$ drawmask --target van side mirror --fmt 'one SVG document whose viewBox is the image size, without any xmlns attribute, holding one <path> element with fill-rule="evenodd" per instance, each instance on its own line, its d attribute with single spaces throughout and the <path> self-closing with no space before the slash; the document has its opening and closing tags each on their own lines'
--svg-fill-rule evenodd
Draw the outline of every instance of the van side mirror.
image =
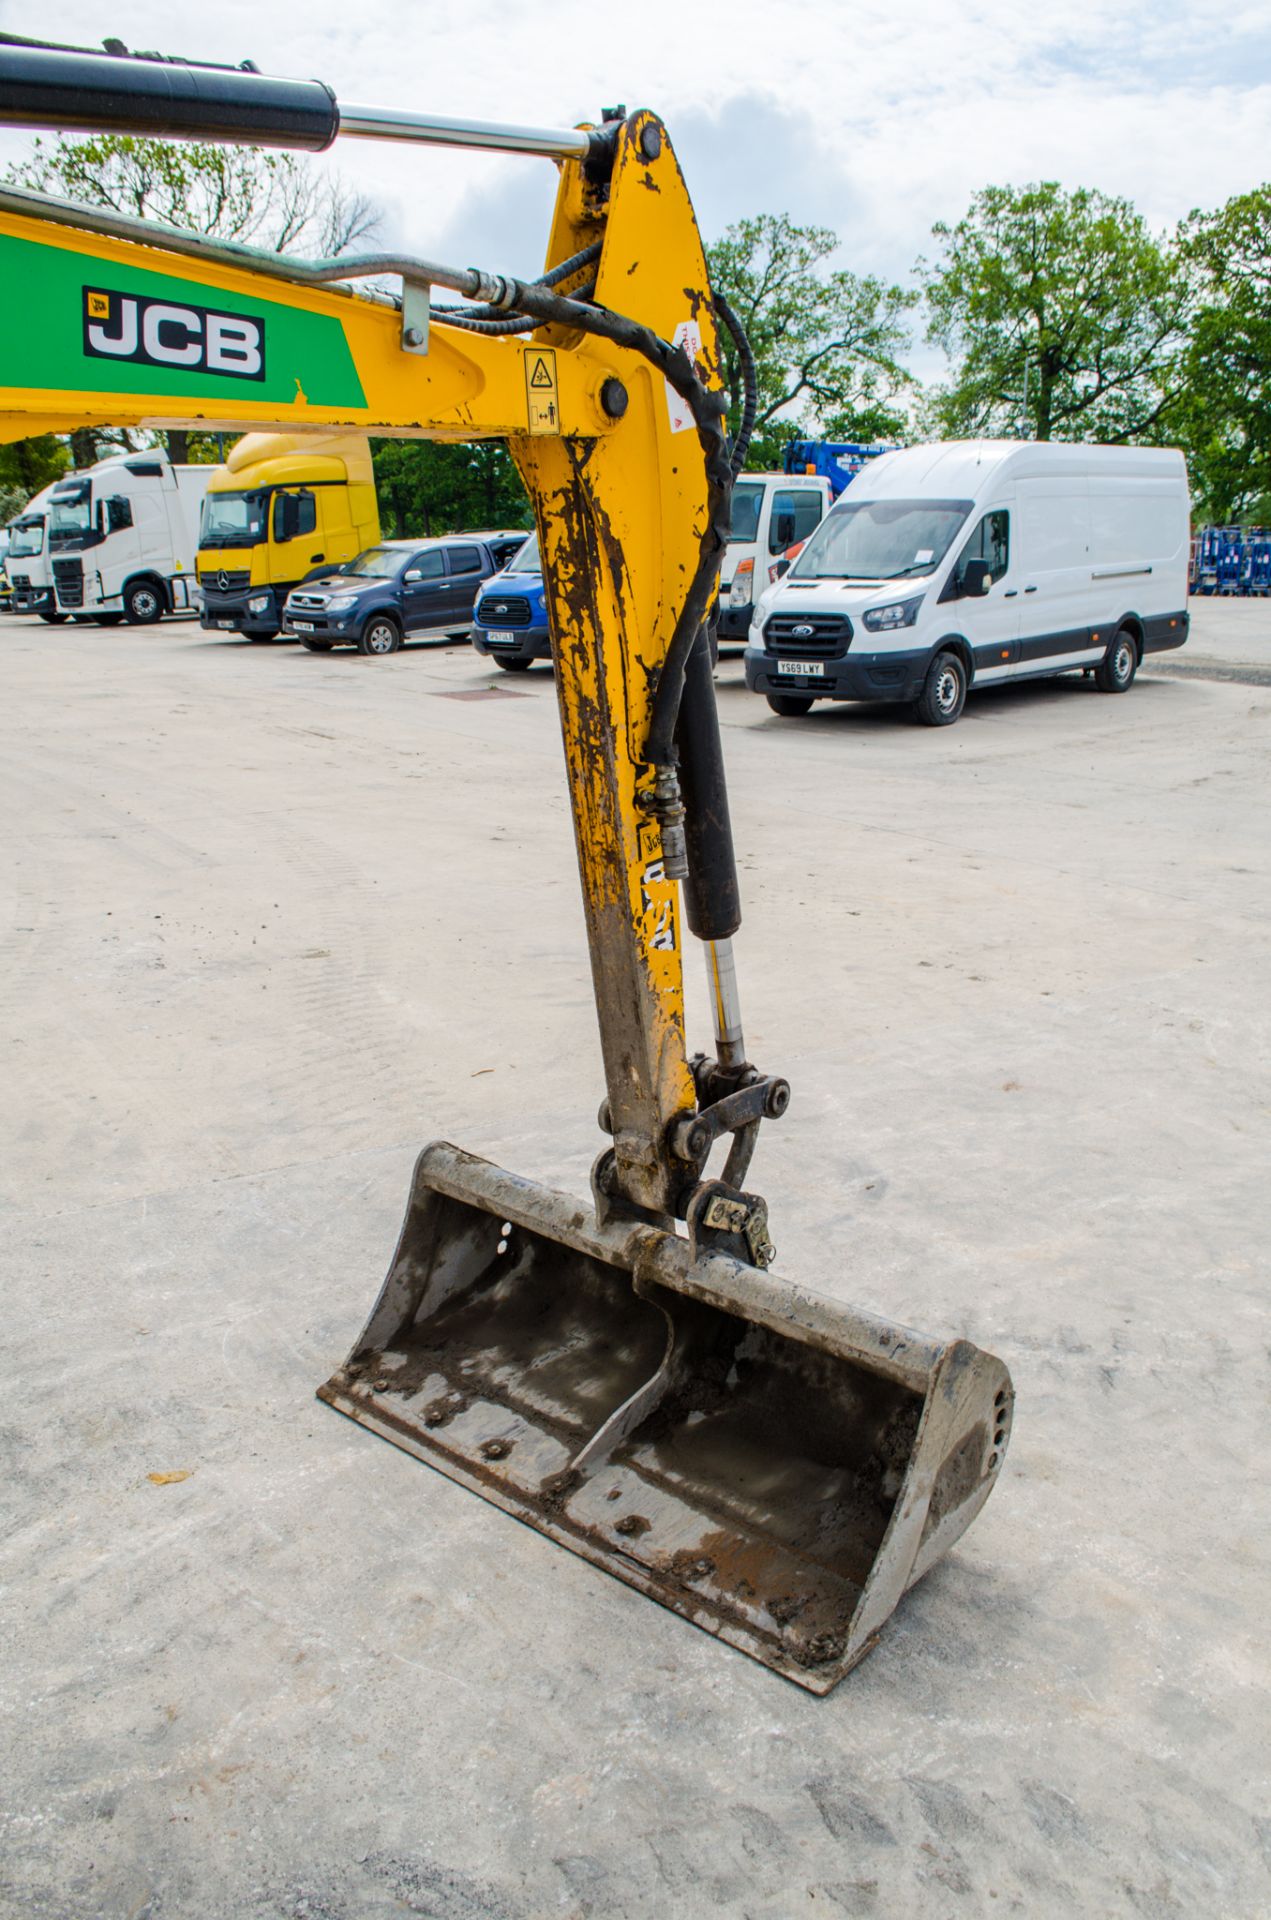
<svg viewBox="0 0 1271 1920">
<path fill-rule="evenodd" d="M 776 518 L 776 532 L 775 537 L 777 547 L 782 549 L 793 544 L 795 539 L 795 516 L 791 513 L 781 513 Z"/>
<path fill-rule="evenodd" d="M 988 593 L 993 583 L 993 576 L 988 562 L 982 559 L 972 559 L 966 563 L 963 571 L 961 589 L 963 594 L 969 596 L 982 596 Z"/>
<path fill-rule="evenodd" d="M 421 570 L 413 568 L 405 571 L 403 575 L 403 580 L 406 584 L 417 582 L 422 578 Z"/>
</svg>

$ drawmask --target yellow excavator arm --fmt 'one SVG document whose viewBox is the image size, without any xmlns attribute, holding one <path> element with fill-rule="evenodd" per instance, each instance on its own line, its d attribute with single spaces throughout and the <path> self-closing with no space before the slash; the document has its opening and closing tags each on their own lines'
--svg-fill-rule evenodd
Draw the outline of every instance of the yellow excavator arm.
<svg viewBox="0 0 1271 1920">
<path fill-rule="evenodd" d="M 997 1479 L 1009 1427 L 1012 1389 L 1002 1364 L 965 1342 L 940 1343 L 774 1279 L 765 1202 L 743 1186 L 761 1121 L 784 1113 L 790 1088 L 746 1059 L 731 943 L 740 917 L 707 633 L 738 450 L 725 442 L 717 330 L 720 317 L 688 193 L 664 125 L 645 111 L 582 129 L 501 128 L 339 106 L 320 83 L 275 81 L 235 69 L 0 45 L 0 123 L 172 134 L 320 148 L 338 133 L 546 153 L 561 170 L 543 277 L 532 283 L 395 255 L 303 263 L 0 188 L 0 283 L 21 293 L 0 307 L 0 438 L 96 424 L 506 440 L 530 494 L 540 535 L 564 747 L 606 1080 L 591 1210 L 439 1142 L 421 1154 L 402 1236 L 378 1304 L 345 1366 L 319 1391 L 338 1408 L 815 1692 L 824 1692 L 866 1651 L 902 1593 L 967 1525 Z M 681 969 L 686 929 L 702 941 L 715 1016 L 714 1055 L 687 1054 Z M 728 1154 L 719 1178 L 706 1165 L 721 1141 Z M 462 303 L 433 307 L 439 286 Z"/>
</svg>

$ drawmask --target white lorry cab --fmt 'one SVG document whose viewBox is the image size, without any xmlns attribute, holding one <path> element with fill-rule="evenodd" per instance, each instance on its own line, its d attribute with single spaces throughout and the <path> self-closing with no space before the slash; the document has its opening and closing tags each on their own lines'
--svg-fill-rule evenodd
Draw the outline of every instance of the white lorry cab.
<svg viewBox="0 0 1271 1920">
<path fill-rule="evenodd" d="M 201 504 L 214 468 L 209 465 L 172 465 L 162 451 L 117 454 L 63 478 L 52 487 L 48 544 L 57 611 L 108 625 L 124 619 L 134 624 L 152 624 L 168 612 L 191 608 Z"/>
<path fill-rule="evenodd" d="M 1181 646 L 1188 635 L 1187 588 L 1190 507 L 1185 460 L 1177 450 L 1006 441 L 936 443 L 884 454 L 859 473 L 786 574 L 757 600 L 745 658 L 746 683 L 780 715 L 805 715 L 817 699 L 912 702 L 916 717 L 933 726 L 957 720 L 969 689 L 1082 669 L 1107 693 L 1127 690 L 1145 654 Z"/>
<path fill-rule="evenodd" d="M 39 613 L 47 622 L 57 619 L 49 561 L 48 538 L 49 506 L 54 487 L 50 485 L 34 496 L 9 525 L 9 547 L 6 564 L 11 592 L 11 610 L 16 613 Z"/>
<path fill-rule="evenodd" d="M 830 482 L 822 476 L 779 473 L 742 473 L 734 484 L 730 533 L 721 569 L 717 637 L 720 645 L 744 644 L 750 631 L 755 603 L 777 574 L 785 550 L 807 539 L 828 512 L 833 497 Z"/>
</svg>

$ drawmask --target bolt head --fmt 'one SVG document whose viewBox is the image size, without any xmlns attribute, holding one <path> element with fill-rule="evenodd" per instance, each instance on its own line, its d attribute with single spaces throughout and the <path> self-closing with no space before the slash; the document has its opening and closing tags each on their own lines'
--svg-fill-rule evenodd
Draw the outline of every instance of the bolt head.
<svg viewBox="0 0 1271 1920">
<path fill-rule="evenodd" d="M 615 377 L 610 377 L 603 382 L 600 393 L 600 404 L 606 416 L 612 419 L 620 419 L 625 415 L 630 400 L 627 389 L 623 382 Z"/>
<path fill-rule="evenodd" d="M 640 138 L 640 149 L 644 159 L 653 160 L 659 157 L 662 147 L 662 136 L 660 128 L 656 124 L 648 123 L 642 130 Z"/>
</svg>

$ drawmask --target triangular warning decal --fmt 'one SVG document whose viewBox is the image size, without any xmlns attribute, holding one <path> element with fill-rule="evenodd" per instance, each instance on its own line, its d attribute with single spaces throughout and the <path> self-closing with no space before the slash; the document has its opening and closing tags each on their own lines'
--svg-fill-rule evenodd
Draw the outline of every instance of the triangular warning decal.
<svg viewBox="0 0 1271 1920">
<path fill-rule="evenodd" d="M 555 383 L 544 359 L 540 356 L 536 362 L 530 378 L 530 388 L 535 389 L 551 389 Z"/>
</svg>

